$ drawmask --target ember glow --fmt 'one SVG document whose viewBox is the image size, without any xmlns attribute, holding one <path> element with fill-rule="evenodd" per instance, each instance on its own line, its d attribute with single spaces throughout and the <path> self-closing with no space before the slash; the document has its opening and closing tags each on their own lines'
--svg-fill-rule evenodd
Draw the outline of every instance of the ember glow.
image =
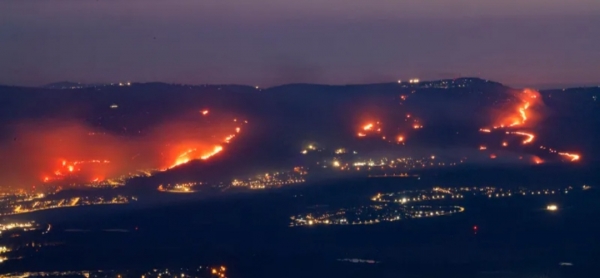
<svg viewBox="0 0 600 278">
<path fill-rule="evenodd" d="M 209 159 L 211 157 L 222 151 L 224 149 L 220 146 L 215 146 L 213 150 L 210 152 L 200 157 L 203 160 Z"/>
<path fill-rule="evenodd" d="M 357 134 L 358 137 L 366 137 L 367 135 L 374 134 L 380 134 L 381 132 L 381 126 L 380 122 L 369 122 L 361 126 L 359 131 Z"/>
<path fill-rule="evenodd" d="M 571 162 L 572 161 L 578 161 L 580 158 L 580 156 L 576 154 L 573 154 L 565 152 L 559 152 L 558 154 L 562 156 L 565 156 L 569 158 Z"/>
<path fill-rule="evenodd" d="M 26 188 L 45 183 L 60 185 L 97 183 L 111 179 L 137 173 L 141 171 L 168 169 L 196 160 L 206 160 L 225 150 L 222 144 L 231 142 L 239 136 L 240 127 L 229 119 L 212 119 L 208 123 L 196 114 L 195 116 L 183 117 L 156 126 L 144 132 L 145 136 L 116 136 L 107 131 L 94 129 L 77 122 L 59 122 L 55 121 L 23 122 L 13 126 L 11 131 L 16 139 L 2 146 L 0 150 L 3 155 L 14 159 L 0 161 L 0 172 L 4 178 L 5 184 L 15 188 Z"/>
<path fill-rule="evenodd" d="M 208 151 L 204 150 L 205 151 L 198 151 L 198 149 L 189 149 L 180 154 L 175 161 L 170 167 L 167 167 L 170 169 L 187 163 L 193 160 L 199 160 L 197 159 L 206 160 L 215 155 L 223 150 L 223 146 L 215 146 L 212 150 Z"/>
<path fill-rule="evenodd" d="M 97 172 L 99 168 L 103 168 L 101 164 L 107 164 L 111 162 L 107 160 L 97 160 L 77 161 L 73 161 L 61 160 L 56 167 L 51 173 L 45 175 L 42 179 L 45 182 L 66 179 L 79 176 L 81 173 L 85 173 L 90 171 Z M 90 179 L 90 182 L 97 182 L 102 180 L 102 177 L 95 176 Z M 85 176 L 93 175 L 93 173 L 89 173 Z"/>
<path fill-rule="evenodd" d="M 522 144 L 527 145 L 533 142 L 537 135 L 530 131 L 509 131 L 516 127 L 520 128 L 533 127 L 535 122 L 536 116 L 531 109 L 543 105 L 541 95 L 536 90 L 526 89 L 515 95 L 518 104 L 512 105 L 505 111 L 501 113 L 493 128 L 494 130 L 499 129 L 510 130 L 505 132 L 505 134 L 512 135 L 516 135 L 524 137 Z M 540 149 L 548 149 L 549 153 L 554 153 L 563 156 L 568 157 L 570 161 L 574 162 L 580 159 L 580 155 L 563 152 L 558 152 L 551 148 L 540 146 Z M 535 156 L 532 161 L 536 164 L 540 164 L 544 162 L 541 158 Z M 487 128 L 480 128 L 479 132 L 490 133 L 493 131 Z M 507 147 L 509 142 L 503 141 L 501 146 Z M 480 146 L 479 150 L 484 150 L 486 147 Z"/>
<path fill-rule="evenodd" d="M 535 136 L 534 134 L 530 133 L 523 132 L 517 131 L 519 132 L 508 132 L 505 134 L 513 134 L 522 136 L 526 137 L 522 143 L 524 144 L 528 144 L 532 142 L 534 140 Z"/>
<path fill-rule="evenodd" d="M 513 127 L 517 127 L 524 126 L 531 119 L 532 115 L 531 107 L 537 105 L 542 105 L 541 98 L 539 92 L 529 89 L 524 89 L 521 93 L 514 95 L 517 99 L 516 107 L 512 106 L 500 113 L 500 115 L 496 123 L 493 128 L 495 129 L 502 128 Z M 482 130 L 490 130 L 488 129 L 480 129 L 481 132 L 486 132 Z"/>
</svg>

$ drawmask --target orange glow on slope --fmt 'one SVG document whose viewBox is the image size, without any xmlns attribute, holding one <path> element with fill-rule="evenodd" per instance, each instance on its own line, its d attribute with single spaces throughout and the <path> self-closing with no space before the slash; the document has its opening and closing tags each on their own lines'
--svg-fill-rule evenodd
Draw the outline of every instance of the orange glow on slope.
<svg viewBox="0 0 600 278">
<path fill-rule="evenodd" d="M 209 153 L 202 156 L 201 157 L 202 160 L 205 160 L 215 155 L 223 150 L 224 149 L 220 146 L 215 146 L 215 147 L 212 152 Z"/>
<path fill-rule="evenodd" d="M 210 158 L 223 150 L 223 147 L 220 145 L 216 145 L 211 149 L 207 150 L 204 146 L 200 151 L 198 148 L 190 148 L 180 153 L 173 164 L 166 169 L 170 169 L 187 163 L 193 160 L 199 160 L 197 159 L 206 160 Z M 236 137 L 235 133 L 234 134 L 227 135 L 223 141 L 225 143 L 230 143 L 232 139 Z M 240 133 L 240 126 L 235 128 L 236 133 Z"/>
<path fill-rule="evenodd" d="M 107 130 L 99 130 L 76 121 L 42 120 L 37 121 L 27 120 L 14 123 L 11 132 L 17 139 L 0 146 L 0 153 L 12 159 L 0 161 L 0 171 L 6 183 L 15 188 L 29 188 L 34 185 L 45 183 L 63 186 L 74 184 L 84 185 L 93 182 L 137 175 L 142 171 L 146 173 L 163 170 L 195 160 L 208 159 L 225 149 L 223 144 L 232 142 L 240 136 L 242 127 L 247 121 L 232 122 L 233 117 L 213 117 L 220 114 L 211 114 L 210 123 L 196 110 L 192 110 L 146 129 L 138 136 L 116 135 Z"/>
<path fill-rule="evenodd" d="M 228 143 L 236 136 L 234 135 L 230 135 L 226 137 L 224 141 L 227 143 Z"/>
<path fill-rule="evenodd" d="M 209 110 L 202 110 L 201 113 L 203 115 L 207 115 L 209 112 Z"/>
<path fill-rule="evenodd" d="M 516 95 L 519 102 L 516 107 L 512 108 L 507 111 L 505 111 L 500 115 L 499 119 L 495 125 L 494 124 L 494 129 L 509 127 L 513 127 L 525 125 L 531 117 L 530 115 L 531 113 L 530 109 L 532 105 L 541 104 L 541 97 L 539 96 L 539 92 L 529 89 L 524 89 L 521 93 Z"/>
<path fill-rule="evenodd" d="M 529 107 L 530 103 L 529 102 L 525 102 L 525 103 L 521 108 L 520 106 L 519 111 L 521 118 L 521 123 L 523 123 L 524 124 L 528 118 L 526 112 L 526 111 Z"/>
<path fill-rule="evenodd" d="M 565 156 L 570 158 L 572 162 L 573 161 L 578 161 L 580 158 L 580 156 L 576 154 L 573 154 L 565 152 L 559 152 L 558 154 L 562 156 Z"/>
<path fill-rule="evenodd" d="M 541 164 L 545 162 L 540 158 L 536 156 L 532 156 L 534 157 L 532 159 L 535 164 Z"/>
<path fill-rule="evenodd" d="M 211 151 L 205 152 L 207 151 L 201 152 L 200 152 L 196 149 L 189 149 L 180 154 L 175 161 L 168 169 L 170 169 L 187 163 L 193 160 L 201 159 L 202 160 L 206 160 L 215 155 L 223 150 L 222 146 L 215 146 Z"/>
<path fill-rule="evenodd" d="M 516 127 L 532 126 L 532 121 L 536 119 L 533 114 L 532 107 L 543 105 L 541 95 L 537 91 L 530 89 L 524 89 L 521 93 L 514 95 L 518 100 L 516 107 L 513 106 L 509 109 L 501 114 L 492 129 L 502 129 Z M 534 133 L 521 131 L 507 131 L 504 133 L 515 135 L 523 136 L 526 138 L 521 142 L 524 144 L 530 144 L 534 140 L 536 136 Z M 579 154 L 574 154 L 563 152 L 559 152 L 554 149 L 540 146 L 540 149 L 549 150 L 547 152 L 568 157 L 572 163 L 580 159 Z M 534 157 L 534 163 L 539 164 L 544 162 L 540 157 Z M 490 133 L 492 131 L 486 128 L 481 128 L 480 132 Z M 506 147 L 508 144 L 504 142 L 501 144 Z"/>
<path fill-rule="evenodd" d="M 358 137 L 365 137 L 370 134 L 374 132 L 380 133 L 381 131 L 381 127 L 380 122 L 372 123 L 374 122 L 370 122 L 361 126 L 359 131 L 357 134 Z"/>
<path fill-rule="evenodd" d="M 535 136 L 534 134 L 530 133 L 523 132 L 517 131 L 519 132 L 507 132 L 507 134 L 513 134 L 528 137 L 521 143 L 525 144 L 528 144 L 532 142 L 534 140 Z"/>
<path fill-rule="evenodd" d="M 61 161 L 55 170 L 53 170 L 53 175 L 45 175 L 42 179 L 43 182 L 48 182 L 56 180 L 61 180 L 67 178 L 72 178 L 78 176 L 84 172 L 87 176 L 89 171 L 94 171 L 91 169 L 99 169 L 98 166 L 94 166 L 90 164 L 107 164 L 111 162 L 107 160 L 96 160 L 80 161 L 76 161 L 70 162 L 66 160 L 61 160 Z M 86 164 L 91 166 L 85 166 Z"/>
</svg>

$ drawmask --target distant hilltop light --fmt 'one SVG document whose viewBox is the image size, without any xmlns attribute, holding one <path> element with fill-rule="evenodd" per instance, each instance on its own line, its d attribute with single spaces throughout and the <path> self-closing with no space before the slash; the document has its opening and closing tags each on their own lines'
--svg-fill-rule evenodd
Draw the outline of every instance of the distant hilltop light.
<svg viewBox="0 0 600 278">
<path fill-rule="evenodd" d="M 557 205 L 548 205 L 547 208 L 548 211 L 554 211 L 558 210 L 558 209 Z"/>
<path fill-rule="evenodd" d="M 398 80 L 397 83 L 402 83 L 402 80 Z"/>
<path fill-rule="evenodd" d="M 118 108 L 118 105 L 117 104 L 114 104 L 110 105 L 111 110 L 112 109 L 114 109 Z"/>
<path fill-rule="evenodd" d="M 255 86 L 255 89 L 259 89 L 259 86 Z"/>
<path fill-rule="evenodd" d="M 411 79 L 410 78 L 409 83 L 418 83 L 421 81 L 417 78 L 413 79 Z"/>
</svg>

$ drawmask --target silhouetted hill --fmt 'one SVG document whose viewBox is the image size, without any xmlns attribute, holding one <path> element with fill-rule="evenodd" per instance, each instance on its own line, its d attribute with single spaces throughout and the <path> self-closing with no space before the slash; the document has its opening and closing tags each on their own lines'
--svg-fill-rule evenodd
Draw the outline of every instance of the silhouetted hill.
<svg viewBox="0 0 600 278">
<path fill-rule="evenodd" d="M 248 127 L 228 146 L 226 151 L 208 163 L 200 161 L 183 166 L 179 173 L 189 171 L 189 175 L 217 175 L 224 172 L 246 171 L 253 169 L 292 165 L 299 161 L 299 150 L 308 142 L 317 142 L 331 148 L 350 146 L 357 149 L 369 150 L 414 152 L 431 149 L 460 153 L 464 150 L 477 151 L 478 145 L 502 138 L 486 137 L 479 132 L 480 127 L 490 126 L 499 111 L 515 100 L 515 93 L 520 91 L 495 82 L 476 78 L 447 79 L 447 80 L 356 85 L 289 84 L 265 89 L 238 85 L 188 85 L 157 83 L 135 83 L 122 85 L 96 86 L 74 89 L 29 88 L 0 86 L 0 122 L 1 140 L 13 140 L 13 126 L 23 121 L 60 120 L 82 122 L 94 129 L 122 136 L 143 136 L 156 125 L 166 123 L 183 114 L 195 113 L 208 108 L 214 116 L 248 120 Z M 600 94 L 600 88 L 575 88 L 577 89 L 541 91 L 545 105 L 535 109 L 539 116 L 536 125 L 529 128 L 537 134 L 535 147 L 515 146 L 510 150 L 534 154 L 538 145 L 581 152 L 586 163 L 597 160 L 600 148 L 591 138 L 600 135 L 600 107 L 597 98 Z M 392 137 L 402 132 L 407 138 L 406 146 L 390 145 L 379 138 L 358 139 L 356 133 L 366 121 L 380 121 L 384 132 Z M 417 119 L 425 128 L 413 129 L 412 119 Z M 226 169 L 216 165 L 229 165 Z"/>
</svg>

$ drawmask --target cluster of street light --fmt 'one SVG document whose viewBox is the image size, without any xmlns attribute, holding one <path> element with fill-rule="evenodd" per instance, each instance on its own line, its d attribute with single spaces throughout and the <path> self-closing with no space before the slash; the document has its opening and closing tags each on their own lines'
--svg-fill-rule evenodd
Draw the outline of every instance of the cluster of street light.
<svg viewBox="0 0 600 278">
<path fill-rule="evenodd" d="M 0 278 L 45 277 L 83 277 L 87 278 L 92 277 L 98 278 L 129 277 L 154 278 L 167 278 L 171 277 L 184 278 L 188 277 L 209 278 L 226 278 L 226 266 L 199 266 L 194 268 L 164 268 L 162 269 L 158 268 L 147 270 L 83 270 L 61 271 L 28 272 L 0 274 Z"/>
<path fill-rule="evenodd" d="M 426 218 L 448 215 L 463 212 L 465 208 L 458 206 L 437 206 L 425 205 L 407 206 L 395 204 L 375 204 L 348 208 L 344 208 L 334 211 L 319 213 L 310 213 L 297 215 L 291 217 L 292 222 L 290 224 L 291 227 L 300 226 L 326 225 L 367 225 L 398 221 L 403 219 Z"/>
<path fill-rule="evenodd" d="M 337 225 L 365 225 L 396 221 L 404 219 L 425 218 L 429 217 L 446 216 L 466 211 L 463 206 L 453 205 L 445 205 L 441 206 L 431 205 L 431 202 L 443 200 L 459 200 L 469 196 L 495 198 L 518 196 L 565 194 L 579 189 L 583 191 L 591 189 L 587 184 L 577 188 L 570 186 L 564 188 L 542 189 L 537 190 L 521 188 L 514 190 L 488 186 L 482 187 L 451 187 L 447 188 L 437 187 L 427 190 L 406 190 L 398 192 L 384 193 L 379 193 L 369 199 L 377 204 L 364 205 L 322 212 L 311 212 L 292 216 L 290 226 Z M 558 204 L 549 204 L 546 209 L 550 211 L 558 211 Z M 414 205 L 420 202 L 426 202 L 421 205 Z"/>
<path fill-rule="evenodd" d="M 137 197 L 131 197 L 120 195 L 108 198 L 100 197 L 87 197 L 87 196 L 67 198 L 51 199 L 48 198 L 44 199 L 41 198 L 32 200 L 16 202 L 0 202 L 0 216 L 29 213 L 36 211 L 70 207 L 98 205 L 117 204 L 127 204 L 133 201 L 137 201 Z"/>
<path fill-rule="evenodd" d="M 260 174 L 250 178 L 244 179 L 234 179 L 231 183 L 231 187 L 240 187 L 250 189 L 259 189 L 276 188 L 284 186 L 302 183 L 306 182 L 305 177 L 308 173 L 301 167 L 296 167 L 293 171 L 289 171 L 275 172 Z"/>
</svg>

